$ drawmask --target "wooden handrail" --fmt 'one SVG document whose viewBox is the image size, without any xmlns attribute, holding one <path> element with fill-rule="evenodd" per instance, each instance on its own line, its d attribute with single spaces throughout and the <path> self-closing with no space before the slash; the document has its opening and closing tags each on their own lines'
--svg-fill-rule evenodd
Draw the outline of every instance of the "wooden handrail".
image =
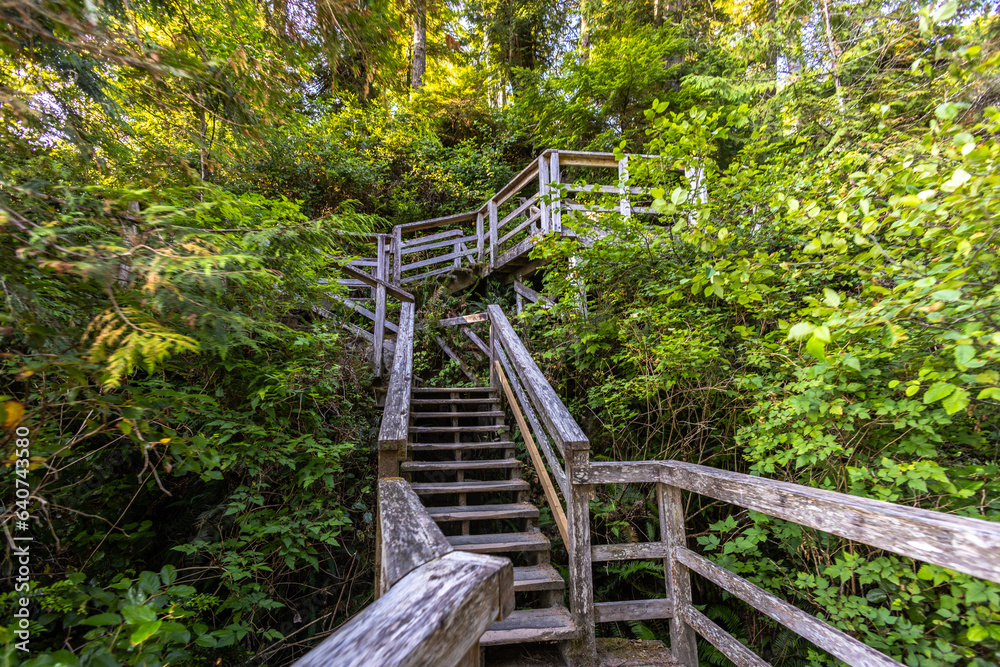
<svg viewBox="0 0 1000 667">
<path fill-rule="evenodd" d="M 509 559 L 454 551 L 407 482 L 400 478 L 387 478 L 378 481 L 379 526 L 382 537 L 381 549 L 380 584 L 387 592 L 296 663 L 296 667 L 346 667 L 439 665 L 443 667 L 478 665 L 480 637 L 494 621 L 506 618 L 513 610 L 513 569 Z"/>
<path fill-rule="evenodd" d="M 522 380 L 523 385 L 549 430 L 552 437 L 563 454 L 567 457 L 567 450 L 589 450 L 589 440 L 550 385 L 513 329 L 500 307 L 495 304 L 487 306 L 494 335 L 502 344 L 511 362 Z"/>
<path fill-rule="evenodd" d="M 904 556 L 1000 583 L 1000 523 L 926 510 L 676 461 L 646 461 L 642 462 L 604 462 L 581 465 L 571 471 L 571 486 L 589 488 L 597 484 L 656 483 L 659 502 L 662 542 L 593 546 L 592 560 L 629 560 L 639 558 L 663 558 L 666 572 L 667 594 L 660 608 L 648 604 L 649 613 L 637 613 L 636 602 L 604 603 L 599 620 L 637 620 L 670 617 L 674 659 L 685 667 L 698 667 L 694 631 L 702 635 L 739 667 L 757 667 L 767 664 L 732 636 L 694 608 L 691 601 L 689 571 L 696 572 L 852 667 L 903 667 L 900 663 L 688 549 L 684 535 L 682 489 Z"/>
<path fill-rule="evenodd" d="M 379 450 L 393 450 L 405 452 L 409 430 L 409 416 L 412 381 L 412 371 L 414 328 L 414 303 L 404 301 L 401 305 L 400 319 L 393 362 L 378 441 Z"/>
</svg>

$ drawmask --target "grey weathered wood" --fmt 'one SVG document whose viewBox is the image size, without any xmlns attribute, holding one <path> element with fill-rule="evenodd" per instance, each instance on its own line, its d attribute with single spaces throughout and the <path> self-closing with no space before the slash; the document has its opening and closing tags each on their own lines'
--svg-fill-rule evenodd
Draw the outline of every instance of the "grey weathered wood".
<svg viewBox="0 0 1000 667">
<path fill-rule="evenodd" d="M 405 244 L 401 254 L 404 256 L 409 255 L 450 246 L 454 246 L 456 242 L 472 241 L 475 240 L 475 236 L 463 236 L 463 230 L 453 230 L 456 234 L 449 234 L 445 240 L 406 247 Z M 426 240 L 421 238 L 419 241 Z"/>
<path fill-rule="evenodd" d="M 397 337 L 396 346 L 379 436 L 379 449 L 404 449 L 408 440 L 410 402 L 412 382 L 413 337 L 414 333 L 414 304 L 405 301 L 401 306 L 399 333 Z"/>
<path fill-rule="evenodd" d="M 579 632 L 571 616 L 563 606 L 547 607 L 549 608 L 516 610 L 504 621 L 494 623 L 481 639 L 481 644 L 485 646 L 503 644 L 565 640 L 578 636 Z M 581 664 L 586 665 L 594 664 L 592 660 Z"/>
<path fill-rule="evenodd" d="M 538 238 L 533 236 L 524 239 L 498 256 L 495 262 L 494 269 L 499 269 L 511 261 L 527 254 L 534 246 Z"/>
<path fill-rule="evenodd" d="M 729 659 L 738 667 L 771 667 L 768 663 L 761 659 L 741 643 L 703 614 L 691 606 L 684 606 L 681 610 L 684 621 L 691 626 Z"/>
<path fill-rule="evenodd" d="M 478 379 L 467 365 L 447 344 L 440 336 L 435 336 L 435 340 L 439 346 L 449 358 L 457 362 L 462 372 L 473 382 L 477 382 Z M 473 429 L 473 427 L 468 427 L 469 429 Z"/>
<path fill-rule="evenodd" d="M 373 322 L 376 322 L 376 315 L 370 310 L 362 306 L 351 299 L 337 295 L 332 295 L 332 298 L 364 316 Z M 384 326 L 391 331 L 398 334 L 398 326 L 385 319 Z"/>
<path fill-rule="evenodd" d="M 620 208 L 621 215 L 624 217 L 631 217 L 631 210 L 629 192 L 627 184 L 629 178 L 628 157 L 627 154 L 618 164 L 618 174 L 621 191 Z"/>
<path fill-rule="evenodd" d="M 647 600 L 622 601 L 598 603 L 594 604 L 595 622 L 599 623 L 603 622 L 634 621 L 670 618 L 673 614 L 673 602 L 669 599 L 651 599 Z"/>
<path fill-rule="evenodd" d="M 571 664 L 589 665 L 595 662 L 596 648 L 593 599 L 594 595 L 590 537 L 590 513 L 589 502 L 594 492 L 594 487 L 586 485 L 572 485 L 567 500 L 567 514 L 569 529 L 568 559 L 569 581 L 568 597 L 574 622 L 581 632 L 579 639 L 566 648 Z M 586 467 L 590 451 L 585 450 L 566 450 L 566 477 L 572 479 L 572 469 Z"/>
<path fill-rule="evenodd" d="M 334 634 L 296 663 L 296 667 L 371 667 L 415 667 L 429 665 L 449 667 L 459 664 L 497 617 L 505 617 L 503 590 L 512 588 L 512 570 L 509 560 L 488 556 L 454 552 L 420 566 L 400 581 L 376 602 L 357 615 Z"/>
<path fill-rule="evenodd" d="M 477 263 L 482 264 L 484 261 L 484 214 L 481 212 L 477 212 L 476 217 L 476 251 Z"/>
<path fill-rule="evenodd" d="M 462 236 L 465 232 L 460 229 L 452 229 L 446 231 L 401 241 L 401 249 L 405 255 L 411 248 L 443 239 L 450 239 L 457 236 Z"/>
<path fill-rule="evenodd" d="M 455 268 L 450 265 L 447 266 L 404 278 L 401 280 L 401 284 L 412 282 L 435 276 L 454 272 Z"/>
<path fill-rule="evenodd" d="M 662 542 L 648 542 L 644 543 L 637 543 L 594 545 L 591 549 L 593 562 L 602 562 L 645 559 L 660 559 L 669 557 L 670 550 L 668 545 Z"/>
<path fill-rule="evenodd" d="M 396 226 L 402 233 L 406 234 L 450 224 L 456 224 L 475 219 L 475 211 L 470 211 L 432 219 L 401 224 Z"/>
<path fill-rule="evenodd" d="M 1000 583 L 1000 523 L 921 509 L 676 461 L 649 462 L 594 463 L 577 472 L 572 482 L 591 484 L 661 481 L 684 489 L 861 543 Z"/>
<path fill-rule="evenodd" d="M 481 312 L 467 315 L 463 315 L 450 318 L 443 318 L 438 322 L 439 326 L 443 327 L 462 326 L 475 323 L 484 322 L 488 320 L 489 316 L 487 312 Z"/>
<path fill-rule="evenodd" d="M 528 287 L 519 281 L 514 281 L 514 288 L 515 292 L 532 302 L 535 303 L 541 302 L 544 309 L 550 309 L 555 303 L 550 297 L 543 295 Z"/>
<path fill-rule="evenodd" d="M 675 558 L 689 568 L 713 582 L 750 605 L 846 663 L 855 667 L 904 667 L 903 665 L 832 626 L 763 590 L 755 585 L 685 548 L 678 548 L 675 552 Z"/>
<path fill-rule="evenodd" d="M 386 235 L 379 235 L 377 242 L 377 262 L 375 279 L 379 282 L 376 287 L 376 302 L 374 328 L 374 355 L 375 377 L 381 377 L 383 369 L 383 344 L 385 335 L 386 307 L 387 262 L 386 249 Z"/>
<path fill-rule="evenodd" d="M 570 492 L 562 462 L 555 454 L 546 433 L 543 429 L 531 404 L 505 353 L 499 348 L 496 352 L 496 358 L 506 372 L 509 383 L 531 427 L 535 440 L 540 446 L 551 469 L 564 498 L 568 498 Z"/>
<path fill-rule="evenodd" d="M 493 304 L 488 307 L 492 325 L 497 338 L 501 343 L 526 391 L 549 430 L 550 434 L 565 457 L 568 450 L 589 450 L 589 441 L 544 376 L 516 334 L 499 306 Z"/>
<path fill-rule="evenodd" d="M 455 259 L 468 255 L 473 254 L 472 250 L 458 251 L 452 252 L 442 255 L 403 265 L 400 270 L 404 272 L 446 262 L 450 262 Z"/>
<path fill-rule="evenodd" d="M 537 198 L 540 206 L 541 226 L 543 234 L 549 230 L 549 205 L 546 199 L 549 193 L 550 166 L 548 154 L 544 153 L 538 157 L 538 167 L 539 189 Z"/>
<path fill-rule="evenodd" d="M 363 283 L 372 287 L 377 287 L 380 283 L 385 287 L 387 294 L 401 301 L 414 302 L 414 295 L 407 291 L 401 289 L 397 286 L 353 268 L 348 265 L 340 267 L 343 272 L 353 277 Z"/>
<path fill-rule="evenodd" d="M 492 198 L 487 204 L 487 210 L 489 221 L 489 246 L 490 268 L 496 268 L 495 260 L 498 252 L 497 243 L 497 236 L 498 232 L 497 225 L 497 204 Z"/>
<path fill-rule="evenodd" d="M 552 151 L 549 156 L 550 171 L 549 182 L 549 190 L 553 197 L 553 202 L 549 205 L 550 216 L 547 222 L 549 231 L 562 234 L 560 193 L 558 188 L 554 188 L 552 184 L 561 184 L 560 152 Z"/>
<path fill-rule="evenodd" d="M 520 223 L 498 239 L 498 243 L 501 247 L 510 239 L 522 232 L 528 227 L 540 219 L 540 212 L 536 212 L 528 216 Z M 532 234 L 528 233 L 530 237 Z"/>
<path fill-rule="evenodd" d="M 684 620 L 681 609 L 692 605 L 691 577 L 688 569 L 674 557 L 678 550 L 686 547 L 686 538 L 684 508 L 680 488 L 659 483 L 656 487 L 661 539 L 670 549 L 664 561 L 666 592 L 666 597 L 672 600 L 674 606 L 670 622 L 671 651 L 675 660 L 684 667 L 698 667 L 697 647 L 695 630 Z"/>
<path fill-rule="evenodd" d="M 462 327 L 463 332 L 488 359 L 489 353 L 489 349 L 479 336 L 468 327 Z"/>
<path fill-rule="evenodd" d="M 432 518 L 427 513 L 417 495 L 405 480 L 397 477 L 378 480 L 378 512 L 385 547 L 380 574 L 380 581 L 384 591 L 392 587 L 396 582 L 421 565 L 453 551 L 452 547 Z"/>
<path fill-rule="evenodd" d="M 532 161 L 525 168 L 497 193 L 492 199 L 497 206 L 501 205 L 534 180 L 537 175 L 538 164 L 537 161 Z"/>
<path fill-rule="evenodd" d="M 391 254 L 393 258 L 392 277 L 392 283 L 398 287 L 401 283 L 402 250 L 402 232 L 401 227 L 397 225 L 393 229 L 393 238 L 391 244 Z"/>
<path fill-rule="evenodd" d="M 501 219 L 498 224 L 498 229 L 502 229 L 504 227 L 511 221 L 535 205 L 537 200 L 537 196 L 532 196 L 522 203 Z"/>
</svg>

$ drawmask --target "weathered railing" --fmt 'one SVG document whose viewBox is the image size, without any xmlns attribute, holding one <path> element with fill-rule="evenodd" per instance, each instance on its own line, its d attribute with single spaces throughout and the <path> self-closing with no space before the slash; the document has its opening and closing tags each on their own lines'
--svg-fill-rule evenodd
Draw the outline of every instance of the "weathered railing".
<svg viewBox="0 0 1000 667">
<path fill-rule="evenodd" d="M 671 646 L 676 660 L 685 667 L 698 667 L 695 633 L 702 635 L 739 667 L 760 667 L 768 664 L 692 606 L 690 574 L 692 570 L 851 666 L 862 667 L 902 667 L 900 663 L 706 559 L 687 548 L 681 491 L 696 493 L 854 541 L 995 582 L 1000 582 L 1000 523 L 925 510 L 675 461 L 653 462 L 593 463 L 576 467 L 569 476 L 574 493 L 589 493 L 596 484 L 656 483 L 662 536 L 659 542 L 591 546 L 593 562 L 646 559 L 663 559 L 667 593 L 664 599 L 596 604 L 596 621 L 670 618 Z"/>
<path fill-rule="evenodd" d="M 566 546 L 569 559 L 569 600 L 570 612 L 581 634 L 570 654 L 575 656 L 577 664 L 586 664 L 588 657 L 593 655 L 595 643 L 592 567 L 591 563 L 589 503 L 591 497 L 588 487 L 569 484 L 576 471 L 587 466 L 590 446 L 589 441 L 534 361 L 498 305 L 489 305 L 488 312 L 490 327 L 489 347 L 490 351 L 491 385 L 502 391 L 513 414 L 544 492 L 547 503 Z M 559 497 L 559 491 L 565 500 L 565 508 Z"/>
<path fill-rule="evenodd" d="M 413 376 L 414 306 L 413 302 L 403 302 L 401 306 L 400 319 L 393 362 L 390 375 L 378 440 L 378 477 L 397 477 L 399 472 L 399 459 L 405 459 L 409 433 L 410 403 Z"/>
<path fill-rule="evenodd" d="M 400 478 L 387 478 L 378 481 L 378 518 L 383 547 L 378 569 L 381 597 L 296 663 L 297 667 L 363 667 L 420 666 L 424 665 L 474 667 L 479 665 L 479 639 L 494 621 L 506 618 L 514 608 L 512 565 L 508 559 L 454 551 L 407 482 Z"/>
</svg>

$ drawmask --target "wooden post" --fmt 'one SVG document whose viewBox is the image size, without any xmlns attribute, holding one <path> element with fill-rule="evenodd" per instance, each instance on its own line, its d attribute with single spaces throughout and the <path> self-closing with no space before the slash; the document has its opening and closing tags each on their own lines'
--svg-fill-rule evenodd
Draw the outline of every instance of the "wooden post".
<svg viewBox="0 0 1000 667">
<path fill-rule="evenodd" d="M 374 355 L 375 377 L 381 378 L 383 369 L 383 351 L 385 328 L 386 306 L 386 291 L 384 285 L 379 284 L 374 288 L 375 294 L 374 349 Z M 377 248 L 375 274 L 376 279 L 385 281 L 387 274 L 386 240 L 385 235 L 379 234 L 377 238 Z"/>
<path fill-rule="evenodd" d="M 495 266 L 495 262 L 497 250 L 497 226 L 498 222 L 497 207 L 495 201 L 491 199 L 487 204 L 489 220 L 489 233 L 490 243 L 489 247 L 490 267 L 491 271 Z"/>
<path fill-rule="evenodd" d="M 402 233 L 400 227 L 396 226 L 393 231 L 392 247 L 393 265 L 393 278 L 392 283 L 398 287 L 401 283 L 402 249 L 401 245 L 402 241 L 401 237 Z"/>
<path fill-rule="evenodd" d="M 549 206 L 545 199 L 549 191 L 548 185 L 549 177 L 549 161 L 543 153 L 538 159 L 538 166 L 539 184 L 538 199 L 540 206 L 540 215 L 541 219 L 540 228 L 541 233 L 544 234 L 551 231 L 551 221 L 549 218 Z"/>
<path fill-rule="evenodd" d="M 476 228 L 477 250 L 477 263 L 481 264 L 484 260 L 484 229 L 483 225 L 484 219 L 482 211 L 476 213 Z"/>
<path fill-rule="evenodd" d="M 569 542 L 567 546 L 569 557 L 569 594 L 570 612 L 581 633 L 580 638 L 563 648 L 567 662 L 572 667 L 593 665 L 596 660 L 596 650 L 589 503 L 594 493 L 594 485 L 571 484 L 567 503 Z M 573 480 L 574 470 L 584 468 L 588 465 L 589 450 L 565 450 L 566 479 Z"/>
<path fill-rule="evenodd" d="M 558 185 L 561 181 L 559 161 L 559 152 L 553 151 L 550 155 L 549 161 L 550 173 L 548 185 L 554 196 L 554 200 L 550 205 L 550 231 L 560 234 L 562 233 L 561 214 L 561 192 L 557 189 L 553 190 L 553 186 Z"/>
<path fill-rule="evenodd" d="M 674 608 L 670 623 L 671 648 L 675 661 L 683 667 L 698 667 L 696 631 L 684 621 L 683 609 L 692 607 L 692 598 L 690 576 L 688 568 L 677 560 L 675 549 L 686 547 L 685 519 L 680 487 L 657 483 L 657 492 L 661 529 L 661 540 L 670 546 L 670 555 L 664 561 L 666 589 L 667 596 L 673 603 Z"/>
<path fill-rule="evenodd" d="M 627 155 L 618 163 L 619 179 L 619 186 L 621 190 L 620 207 L 621 215 L 626 218 L 631 217 L 630 192 L 628 182 L 629 178 L 628 159 Z"/>
</svg>

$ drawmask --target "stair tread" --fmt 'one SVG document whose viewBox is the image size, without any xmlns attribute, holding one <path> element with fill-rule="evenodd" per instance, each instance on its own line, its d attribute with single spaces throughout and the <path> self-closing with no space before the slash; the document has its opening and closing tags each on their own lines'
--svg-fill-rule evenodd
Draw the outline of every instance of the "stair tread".
<svg viewBox="0 0 1000 667">
<path fill-rule="evenodd" d="M 555 641 L 575 638 L 579 632 L 568 610 L 561 605 L 540 609 L 514 610 L 506 619 L 494 623 L 482 636 L 480 640 L 481 646 L 544 641 Z"/>
<path fill-rule="evenodd" d="M 509 427 L 505 425 L 471 425 L 467 426 L 413 426 L 409 427 L 410 434 L 429 434 L 452 433 L 496 433 L 508 431 Z"/>
<path fill-rule="evenodd" d="M 549 548 L 550 542 L 546 536 L 539 532 L 526 532 L 524 533 L 495 533 L 480 535 L 467 535 L 445 536 L 449 543 L 457 550 L 475 553 L 491 553 L 515 551 L 543 551 Z"/>
<path fill-rule="evenodd" d="M 547 563 L 533 566 L 513 567 L 514 592 L 534 590 L 559 590 L 565 588 L 565 581 L 556 569 Z"/>
<path fill-rule="evenodd" d="M 435 451 L 465 449 L 511 449 L 515 448 L 515 444 L 511 441 L 488 441 L 484 442 L 462 442 L 458 443 L 452 442 L 428 443 L 411 443 L 408 445 L 411 451 Z"/>
<path fill-rule="evenodd" d="M 481 493 L 499 491 L 524 491 L 530 488 L 529 484 L 523 480 L 512 480 L 482 481 L 475 480 L 459 482 L 428 482 L 411 484 L 411 488 L 418 494 L 473 493 Z"/>
<path fill-rule="evenodd" d="M 432 405 L 473 404 L 496 403 L 500 402 L 499 398 L 493 397 L 484 397 L 480 398 L 460 398 L 456 399 L 444 398 L 422 399 L 410 399 L 411 406 L 416 405 Z"/>
<path fill-rule="evenodd" d="M 523 503 L 476 505 L 431 507 L 425 508 L 434 521 L 440 522 L 466 520 L 518 518 L 536 518 L 540 515 L 538 509 L 531 504 Z"/>
<path fill-rule="evenodd" d="M 475 387 L 414 387 L 411 389 L 411 393 L 451 393 L 474 392 L 491 392 L 496 390 L 492 387 L 488 386 L 479 386 Z"/>
<path fill-rule="evenodd" d="M 444 470 L 477 470 L 506 469 L 518 467 L 521 463 L 515 459 L 489 459 L 454 461 L 406 461 L 400 464 L 400 470 L 404 472 L 437 471 Z"/>
<path fill-rule="evenodd" d="M 479 418 L 500 417 L 504 416 L 504 411 L 464 411 L 450 412 L 444 411 L 424 412 L 411 410 L 410 416 L 416 418 L 447 418 L 451 417 L 468 418 Z"/>
</svg>

